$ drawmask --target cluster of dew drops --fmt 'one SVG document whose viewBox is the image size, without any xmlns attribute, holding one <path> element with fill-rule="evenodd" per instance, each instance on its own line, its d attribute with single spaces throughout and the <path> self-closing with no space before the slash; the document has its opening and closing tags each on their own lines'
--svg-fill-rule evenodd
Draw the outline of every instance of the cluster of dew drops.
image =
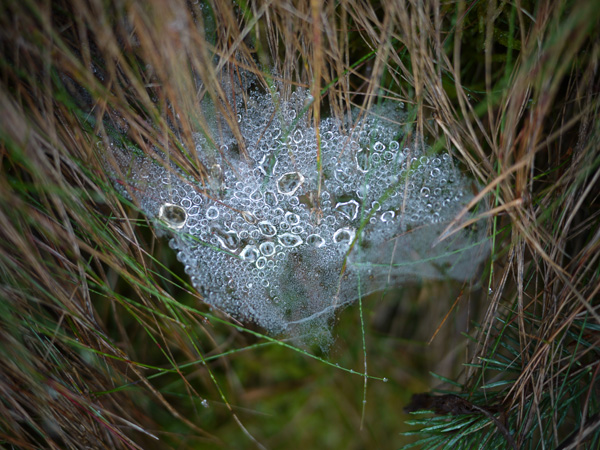
<svg viewBox="0 0 600 450">
<path fill-rule="evenodd" d="M 254 92 L 238 114 L 238 123 L 245 142 L 245 155 L 240 152 L 234 138 L 223 137 L 219 148 L 212 152 L 201 134 L 195 136 L 198 158 L 211 170 L 211 186 L 202 186 L 199 181 L 177 176 L 160 165 L 143 162 L 144 189 L 139 198 L 142 209 L 172 231 L 170 243 L 194 285 L 208 303 L 242 319 L 251 319 L 270 330 L 282 330 L 290 314 L 290 299 L 286 298 L 285 271 L 290 269 L 290 259 L 301 261 L 304 254 L 318 255 L 316 267 L 302 267 L 301 262 L 293 266 L 307 271 L 316 270 L 331 277 L 331 285 L 335 287 L 347 253 L 357 244 L 375 247 L 412 228 L 446 220 L 454 214 L 468 192 L 464 178 L 455 168 L 449 153 L 428 154 L 427 149 L 403 142 L 401 122 L 405 115 L 397 105 L 356 120 L 350 130 L 335 119 L 325 119 L 319 124 L 321 171 L 317 165 L 317 138 L 315 129 L 306 118 L 306 106 L 312 99 L 306 91 L 298 90 L 285 102 L 277 95 Z M 325 286 L 323 292 L 314 294 L 319 308 L 325 308 L 331 303 L 334 292 Z"/>
</svg>

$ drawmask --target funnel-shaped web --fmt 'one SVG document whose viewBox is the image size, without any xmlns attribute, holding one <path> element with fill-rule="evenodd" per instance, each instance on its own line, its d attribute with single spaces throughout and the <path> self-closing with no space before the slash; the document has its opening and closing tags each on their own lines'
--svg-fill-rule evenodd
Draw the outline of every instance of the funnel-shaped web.
<svg viewBox="0 0 600 450">
<path fill-rule="evenodd" d="M 221 146 L 218 152 L 208 150 L 208 144 L 201 133 L 195 135 L 198 158 L 219 176 L 207 186 L 185 176 L 164 162 L 159 163 L 120 148 L 113 152 L 129 179 L 120 181 L 117 186 L 127 183 L 144 213 L 154 219 L 158 227 L 171 231 L 170 245 L 205 301 L 239 319 L 253 321 L 275 334 L 286 334 L 306 340 L 329 335 L 328 325 L 337 308 L 349 304 L 361 296 L 416 278 L 470 280 L 487 253 L 485 222 L 477 222 L 433 246 L 434 241 L 472 197 L 472 183 L 456 169 L 449 153 L 429 154 L 427 149 L 402 143 L 402 110 L 391 106 L 368 115 L 345 133 L 337 120 L 327 119 L 320 123 L 322 174 L 319 187 L 316 131 L 301 117 L 310 98 L 307 92 L 298 90 L 287 103 L 270 94 L 254 94 L 238 118 L 248 157 L 239 156 L 234 139 L 220 128 Z"/>
</svg>

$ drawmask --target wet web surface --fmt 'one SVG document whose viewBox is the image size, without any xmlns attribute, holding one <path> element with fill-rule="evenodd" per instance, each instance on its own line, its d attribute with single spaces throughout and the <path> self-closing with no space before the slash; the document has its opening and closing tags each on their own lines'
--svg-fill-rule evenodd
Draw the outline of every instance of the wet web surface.
<svg viewBox="0 0 600 450">
<path fill-rule="evenodd" d="M 252 320 L 274 334 L 282 334 L 307 340 L 327 339 L 330 320 L 338 308 L 352 302 L 363 295 L 418 278 L 470 280 L 486 255 L 485 223 L 477 223 L 432 247 L 434 241 L 473 196 L 471 181 L 459 172 L 448 153 L 430 154 L 429 149 L 403 142 L 401 125 L 404 114 L 397 106 L 384 108 L 356 122 L 348 131 L 337 120 L 327 119 L 320 122 L 321 178 L 317 165 L 317 133 L 303 116 L 312 99 L 306 91 L 298 90 L 288 102 L 280 101 L 277 95 L 253 93 L 250 102 L 239 109 L 238 121 L 248 157 L 240 155 L 233 134 L 220 132 L 219 149 L 212 148 L 202 134 L 195 135 L 197 157 L 211 172 L 211 183 L 207 187 L 164 162 L 158 162 L 115 146 L 113 152 L 127 178 L 116 184 L 125 194 L 135 192 L 135 201 L 159 229 L 169 231 L 170 242 L 192 283 L 208 303 L 243 321 Z M 123 190 L 124 183 L 134 189 Z"/>
</svg>

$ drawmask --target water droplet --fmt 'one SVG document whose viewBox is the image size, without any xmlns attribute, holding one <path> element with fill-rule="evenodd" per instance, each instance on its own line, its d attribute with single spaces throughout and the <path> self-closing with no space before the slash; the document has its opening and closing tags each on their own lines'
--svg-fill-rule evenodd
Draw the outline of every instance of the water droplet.
<svg viewBox="0 0 600 450">
<path fill-rule="evenodd" d="M 351 200 L 347 202 L 340 202 L 336 204 L 335 209 L 343 216 L 350 220 L 354 220 L 356 218 L 359 208 L 359 203 L 355 200 Z"/>
<path fill-rule="evenodd" d="M 382 152 L 384 149 L 385 151 L 385 146 L 382 142 L 378 141 L 373 145 L 373 149 L 377 152 Z"/>
<path fill-rule="evenodd" d="M 350 177 L 345 169 L 336 169 L 334 175 L 335 179 L 343 183 L 350 181 Z"/>
<path fill-rule="evenodd" d="M 275 172 L 277 164 L 277 160 L 273 155 L 265 154 L 262 158 L 260 162 L 258 163 L 258 167 L 261 173 L 266 176 L 272 176 Z"/>
<path fill-rule="evenodd" d="M 235 231 L 226 231 L 221 228 L 222 227 L 216 226 L 211 227 L 211 232 L 217 239 L 222 247 L 229 250 L 233 251 L 237 250 L 240 243 L 240 239 Z"/>
<path fill-rule="evenodd" d="M 287 222 L 291 225 L 295 225 L 299 224 L 300 220 L 300 218 L 297 214 L 289 212 L 286 212 L 285 214 L 285 218 Z"/>
<path fill-rule="evenodd" d="M 278 237 L 278 240 L 281 245 L 285 247 L 291 248 L 296 247 L 302 244 L 302 239 L 298 236 L 291 233 L 284 233 Z"/>
<path fill-rule="evenodd" d="M 266 266 L 267 262 L 267 260 L 263 255 L 256 260 L 255 266 L 259 269 L 263 269 Z"/>
<path fill-rule="evenodd" d="M 381 216 L 381 221 L 384 222 L 392 221 L 395 216 L 395 212 L 390 210 L 391 211 L 385 211 Z"/>
<path fill-rule="evenodd" d="M 223 182 L 222 178 L 223 176 L 223 172 L 222 167 L 218 164 L 213 164 L 209 170 L 210 174 L 209 178 L 209 185 L 210 189 L 216 192 L 220 191 L 223 186 Z"/>
<path fill-rule="evenodd" d="M 206 213 L 206 217 L 210 220 L 214 220 L 218 218 L 219 216 L 219 211 L 215 206 L 211 206 L 207 209 Z"/>
<path fill-rule="evenodd" d="M 185 225 L 187 218 L 187 214 L 184 208 L 180 206 L 168 203 L 161 206 L 159 212 L 159 218 L 164 222 L 170 227 L 174 229 L 181 229 Z"/>
<path fill-rule="evenodd" d="M 265 220 L 265 221 L 258 222 L 257 226 L 259 230 L 264 236 L 269 237 L 274 237 L 277 232 L 276 227 L 269 221 Z"/>
<path fill-rule="evenodd" d="M 266 256 L 272 256 L 275 252 L 275 246 L 272 242 L 268 241 L 260 244 L 259 248 L 261 253 Z"/>
<path fill-rule="evenodd" d="M 257 191 L 252 192 L 249 197 L 251 201 L 257 202 L 261 201 L 263 198 L 263 196 L 260 191 L 256 190 Z"/>
<path fill-rule="evenodd" d="M 360 149 L 355 155 L 356 169 L 363 173 L 364 173 L 368 172 L 369 164 L 369 160 L 367 152 L 363 149 Z"/>
<path fill-rule="evenodd" d="M 256 261 L 260 255 L 260 253 L 258 249 L 253 245 L 247 245 L 242 251 L 240 254 L 240 258 L 251 263 Z"/>
<path fill-rule="evenodd" d="M 305 179 L 303 175 L 299 172 L 289 172 L 284 174 L 278 179 L 277 184 L 277 188 L 279 193 L 286 195 L 293 195 L 300 187 L 303 183 Z"/>
<path fill-rule="evenodd" d="M 296 144 L 299 144 L 303 139 L 303 135 L 301 130 L 297 130 L 294 132 L 293 139 Z"/>
<path fill-rule="evenodd" d="M 277 197 L 275 193 L 271 191 L 266 191 L 264 194 L 264 200 L 267 205 L 272 207 L 277 205 L 278 201 Z"/>
<path fill-rule="evenodd" d="M 256 218 L 251 212 L 247 211 L 241 211 L 241 214 L 243 218 L 247 223 L 251 224 L 255 224 L 257 220 Z"/>
<path fill-rule="evenodd" d="M 355 235 L 355 230 L 351 228 L 346 227 L 338 229 L 333 236 L 333 241 L 338 244 L 343 243 L 347 244 L 351 243 L 354 239 Z"/>
<path fill-rule="evenodd" d="M 325 241 L 320 235 L 316 234 L 310 234 L 306 239 L 307 244 L 317 248 L 323 247 L 325 245 Z"/>
</svg>

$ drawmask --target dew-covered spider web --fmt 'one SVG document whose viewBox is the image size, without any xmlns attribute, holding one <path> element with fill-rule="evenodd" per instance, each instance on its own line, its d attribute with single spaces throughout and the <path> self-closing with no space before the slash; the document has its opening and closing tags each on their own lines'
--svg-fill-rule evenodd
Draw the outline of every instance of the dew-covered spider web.
<svg viewBox="0 0 600 450">
<path fill-rule="evenodd" d="M 285 102 L 279 94 L 254 92 L 244 104 L 238 103 L 237 119 L 247 153 L 244 157 L 232 133 L 219 126 L 218 152 L 202 132 L 194 135 L 197 157 L 211 171 L 211 180 L 205 184 L 182 173 L 171 164 L 137 155 L 123 146 L 113 145 L 113 153 L 121 168 L 117 186 L 129 185 L 129 190 L 122 189 L 160 229 L 170 231 L 170 244 L 204 301 L 242 321 L 253 321 L 273 334 L 309 340 L 329 335 L 329 324 L 336 311 L 361 296 L 416 279 L 471 279 L 486 255 L 486 226 L 480 221 L 432 245 L 458 212 L 473 198 L 473 183 L 458 171 L 449 153 L 430 154 L 430 150 L 412 142 L 405 143 L 401 124 L 406 115 L 400 106 L 386 106 L 355 120 L 352 129 L 332 118 L 320 121 L 321 177 L 317 166 L 317 133 L 305 115 L 312 98 L 306 91 L 298 90 Z"/>
</svg>

